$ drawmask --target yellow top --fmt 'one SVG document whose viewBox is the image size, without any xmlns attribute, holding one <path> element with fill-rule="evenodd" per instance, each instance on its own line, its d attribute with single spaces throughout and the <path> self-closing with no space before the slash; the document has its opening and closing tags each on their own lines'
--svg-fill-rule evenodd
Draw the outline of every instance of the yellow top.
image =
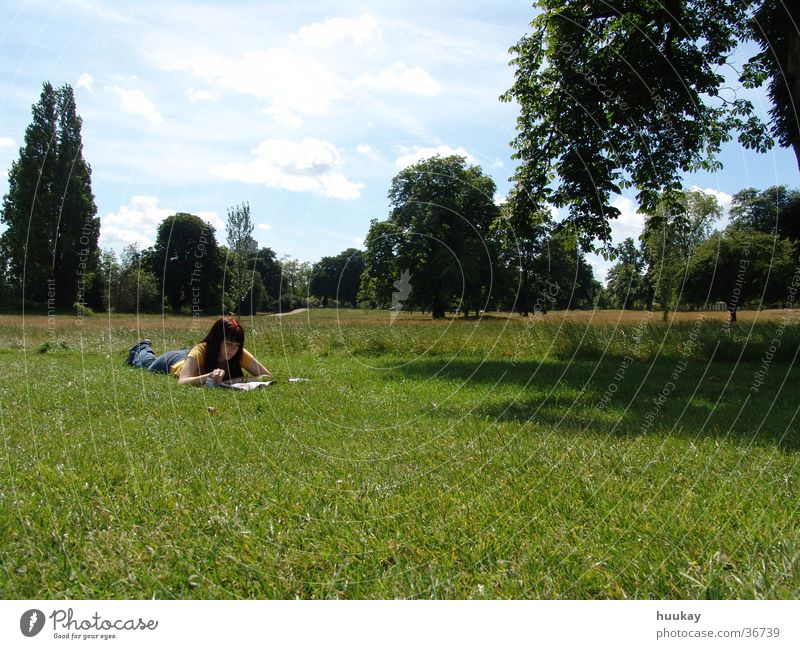
<svg viewBox="0 0 800 649">
<path fill-rule="evenodd" d="M 200 374 L 205 374 L 206 372 L 204 361 L 207 343 L 201 342 L 194 346 L 190 351 L 187 358 L 193 358 L 197 360 Z M 242 349 L 241 361 L 240 363 L 242 367 L 249 365 L 255 359 L 246 349 Z M 170 368 L 170 375 L 179 376 L 186 359 L 174 363 Z"/>
</svg>

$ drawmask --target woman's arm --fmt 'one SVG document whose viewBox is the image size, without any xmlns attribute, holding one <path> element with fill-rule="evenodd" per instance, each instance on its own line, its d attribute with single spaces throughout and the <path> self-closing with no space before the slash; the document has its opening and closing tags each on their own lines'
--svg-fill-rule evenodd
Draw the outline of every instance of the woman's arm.
<svg viewBox="0 0 800 649">
<path fill-rule="evenodd" d="M 245 370 L 255 377 L 260 377 L 264 376 L 268 378 L 272 378 L 272 373 L 264 366 L 254 357 L 250 356 L 250 360 L 248 364 L 241 366 Z"/>
<path fill-rule="evenodd" d="M 224 377 L 224 371 L 220 369 L 216 369 L 206 374 L 200 374 L 199 364 L 195 358 L 187 357 L 182 367 L 178 380 L 178 385 L 193 385 L 200 386 L 204 385 L 207 379 L 210 377 L 215 384 L 219 384 Z"/>
</svg>

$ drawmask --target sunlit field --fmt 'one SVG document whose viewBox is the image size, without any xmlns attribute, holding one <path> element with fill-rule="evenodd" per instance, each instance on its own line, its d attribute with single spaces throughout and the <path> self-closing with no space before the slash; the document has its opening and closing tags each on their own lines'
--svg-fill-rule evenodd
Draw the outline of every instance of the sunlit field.
<svg viewBox="0 0 800 649">
<path fill-rule="evenodd" d="M 553 312 L 528 318 L 501 314 L 431 321 L 429 314 L 317 309 L 289 315 L 243 317 L 247 346 L 279 379 L 268 390 L 245 393 L 178 386 L 175 379 L 122 366 L 128 346 L 150 337 L 156 352 L 194 345 L 205 333 L 212 318 L 98 315 L 88 317 L 0 316 L 0 431 L 0 593 L 5 598 L 787 598 L 800 596 L 798 416 L 800 330 L 797 311 L 741 312 L 733 325 L 725 312 L 679 313 L 664 323 L 659 312 Z"/>
</svg>

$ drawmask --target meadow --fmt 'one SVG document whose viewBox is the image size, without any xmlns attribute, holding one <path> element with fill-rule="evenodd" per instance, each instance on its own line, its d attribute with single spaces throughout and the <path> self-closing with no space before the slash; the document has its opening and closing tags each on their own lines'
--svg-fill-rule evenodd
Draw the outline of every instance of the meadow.
<svg viewBox="0 0 800 649">
<path fill-rule="evenodd" d="M 265 315 L 243 318 L 249 348 L 280 380 L 266 390 L 247 393 L 178 386 L 175 379 L 122 366 L 129 345 L 150 337 L 157 352 L 197 343 L 213 319 L 147 316 L 0 316 L 0 564 L 0 597 L 14 598 L 796 598 L 800 593 L 799 473 L 800 314 L 795 311 L 741 312 L 738 324 L 728 324 L 724 313 L 678 314 L 668 322 L 644 312 L 553 312 L 527 319 L 502 313 L 434 322 L 419 314 L 319 309 L 277 318 Z"/>
</svg>

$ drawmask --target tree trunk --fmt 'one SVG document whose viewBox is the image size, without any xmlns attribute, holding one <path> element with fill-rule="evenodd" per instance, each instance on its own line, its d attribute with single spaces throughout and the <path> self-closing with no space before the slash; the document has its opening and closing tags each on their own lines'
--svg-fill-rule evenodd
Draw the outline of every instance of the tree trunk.
<svg viewBox="0 0 800 649">
<path fill-rule="evenodd" d="M 526 271 L 523 275 L 522 290 L 520 296 L 520 301 L 519 310 L 524 318 L 529 316 L 529 304 L 530 280 L 529 275 Z"/>
<path fill-rule="evenodd" d="M 737 302 L 733 301 L 728 303 L 728 308 L 730 316 L 730 322 L 737 322 Z"/>
<path fill-rule="evenodd" d="M 444 306 L 438 294 L 434 291 L 431 308 L 432 319 L 440 319 L 445 318 L 445 311 Z"/>
<path fill-rule="evenodd" d="M 784 75 L 791 104 L 795 109 L 791 111 L 794 115 L 794 122 L 791 135 L 787 139 L 791 139 L 791 144 L 800 170 L 800 130 L 797 124 L 797 110 L 800 99 L 800 36 L 797 31 L 796 21 L 800 16 L 800 12 L 795 6 L 794 10 L 789 9 L 789 3 L 786 3 L 787 11 L 790 15 L 784 25 L 786 44 L 786 60 L 784 68 Z"/>
</svg>

